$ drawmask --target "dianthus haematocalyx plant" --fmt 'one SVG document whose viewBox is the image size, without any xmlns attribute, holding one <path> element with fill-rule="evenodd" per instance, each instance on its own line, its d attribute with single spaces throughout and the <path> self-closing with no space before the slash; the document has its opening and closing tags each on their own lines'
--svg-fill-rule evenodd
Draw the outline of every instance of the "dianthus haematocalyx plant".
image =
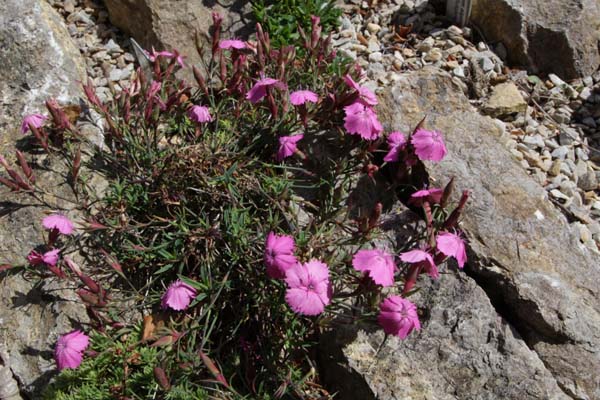
<svg viewBox="0 0 600 400">
<path fill-rule="evenodd" d="M 240 392 L 255 392 L 257 379 L 286 392 L 287 370 L 303 369 L 309 345 L 328 324 L 359 320 L 378 322 L 386 333 L 404 339 L 413 331 L 421 328 L 417 306 L 409 300 L 422 273 L 438 280 L 440 265 L 450 256 L 462 268 L 466 261 L 465 245 L 457 224 L 468 197 L 466 191 L 453 211 L 447 211 L 453 184 L 433 189 L 422 178 L 423 162 L 441 162 L 447 152 L 441 133 L 424 128 L 424 120 L 409 135 L 395 130 L 386 134 L 375 110 L 377 95 L 361 84 L 362 70 L 341 61 L 329 48 L 331 37 L 322 38 L 318 17 L 312 19 L 312 32 L 302 33 L 306 55 L 297 56 L 293 45 L 276 50 L 258 25 L 256 42 L 220 38 L 221 18 L 215 14 L 211 49 L 198 48 L 206 64 L 191 67 L 196 81 L 194 86 L 174 75 L 180 69 L 190 68 L 178 52 L 148 52 L 152 71 L 138 70 L 130 82 L 109 104 L 100 101 L 90 83 L 83 86 L 91 110 L 103 118 L 104 143 L 96 147 L 86 146 L 86 138 L 53 99 L 47 102 L 49 116 L 37 114 L 25 116 L 21 131 L 54 159 L 63 159 L 70 170 L 69 179 L 86 219 L 75 224 L 61 209 L 41 221 L 49 237 L 26 257 L 29 265 L 22 270 L 45 279 L 73 279 L 80 284 L 77 291 L 91 318 L 89 325 L 60 336 L 54 353 L 58 368 L 76 368 L 96 353 L 85 331 L 93 330 L 104 336 L 117 336 L 135 322 L 122 318 L 124 308 L 134 307 L 145 315 L 139 346 L 158 346 L 161 350 L 153 373 L 162 391 L 184 378 Z M 369 209 L 357 209 L 351 200 L 357 178 L 383 182 L 389 194 L 403 201 L 423 219 L 418 240 L 402 250 L 372 246 L 384 206 L 377 192 Z M 8 175 L 0 179 L 5 187 L 41 199 L 35 176 L 35 159 L 17 151 L 18 168 L 0 158 Z M 74 243 L 85 243 L 98 254 L 93 265 L 82 270 L 67 254 Z M 103 173 L 110 187 L 101 199 L 91 199 L 86 173 Z M 203 374 L 215 378 L 207 383 Z M 127 307 L 118 298 L 128 298 Z"/>
</svg>

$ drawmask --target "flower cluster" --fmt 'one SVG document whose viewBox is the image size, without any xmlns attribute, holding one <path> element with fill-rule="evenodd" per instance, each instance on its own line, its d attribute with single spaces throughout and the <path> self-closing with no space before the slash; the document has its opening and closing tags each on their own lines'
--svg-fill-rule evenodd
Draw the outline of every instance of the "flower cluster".
<svg viewBox="0 0 600 400">
<path fill-rule="evenodd" d="M 89 337 L 79 330 L 75 330 L 64 335 L 59 338 L 56 345 L 54 354 L 56 363 L 59 370 L 68 368 L 73 369 L 79 367 L 83 358 L 83 352 L 89 345 Z"/>
<path fill-rule="evenodd" d="M 117 276 L 137 291 L 140 309 L 153 311 L 144 318 L 143 338 L 136 346 L 166 346 L 178 343 L 176 353 L 167 348 L 153 373 L 165 392 L 174 376 L 189 376 L 178 367 L 198 356 L 203 365 L 202 381 L 208 372 L 225 387 L 229 384 L 208 354 L 220 364 L 242 368 L 230 353 L 245 352 L 242 380 L 260 370 L 262 377 L 290 360 L 299 361 L 297 344 L 318 334 L 323 323 L 346 319 L 345 309 L 352 309 L 351 320 L 376 318 L 385 333 L 404 339 L 421 327 L 417 306 L 409 300 L 419 277 L 439 278 L 443 262 L 452 257 L 460 269 L 467 263 L 466 246 L 457 223 L 469 194 L 465 192 L 453 212 L 446 211 L 452 185 L 437 189 L 415 177 L 423 162 L 439 162 L 448 154 L 442 135 L 420 124 L 409 136 L 399 131 L 386 132 L 376 113 L 377 95 L 363 83 L 361 69 L 347 65 L 338 76 L 327 76 L 336 53 L 328 50 L 329 40 L 320 37 L 319 18 L 311 18 L 313 31 L 301 34 L 307 59 L 297 59 L 295 47 L 272 48 L 268 36 L 257 26 L 257 41 L 219 38 L 221 18 L 213 16 L 215 25 L 210 62 L 192 67 L 197 88 L 177 79 L 176 69 L 186 67 L 182 56 L 175 51 L 147 52 L 153 64 L 152 77 L 140 71 L 109 105 L 101 103 L 89 83 L 83 87 L 89 102 L 105 121 L 107 147 L 98 156 L 116 167 L 110 200 L 100 200 L 99 211 L 83 229 L 95 234 L 93 242 Z M 81 241 L 74 223 L 63 214 L 53 214 L 41 221 L 49 233 L 47 241 L 28 255 L 29 268 L 40 276 L 80 281 L 76 292 L 88 310 L 91 328 L 110 336 L 130 323 L 119 320 L 106 286 L 108 274 L 95 264 L 90 278 L 67 256 L 69 244 Z M 359 190 L 358 175 L 381 184 L 425 220 L 402 252 L 375 244 L 383 208 L 381 193 L 368 193 L 377 197 L 366 213 L 353 213 L 351 193 Z M 25 117 L 21 129 L 45 149 L 59 150 L 64 142 L 77 145 L 82 139 L 56 102 L 48 101 L 49 118 L 37 113 Z M 60 337 L 54 353 L 59 370 L 80 366 L 90 339 L 79 329 Z M 19 172 L 0 159 L 9 176 L 0 182 L 13 190 L 36 194 L 34 171 L 18 151 Z M 68 159 L 75 188 L 81 158 Z M 155 334 L 147 332 L 146 318 L 162 318 Z M 306 216 L 306 223 L 293 220 L 297 208 Z M 306 317 L 315 317 L 317 324 L 304 324 Z M 81 199 L 86 198 L 82 179 Z M 264 248 L 255 238 L 264 238 Z"/>
<path fill-rule="evenodd" d="M 286 294 L 286 301 L 295 312 L 305 315 L 314 316 L 322 313 L 331 301 L 332 293 L 332 288 L 329 278 L 329 268 L 324 262 L 314 259 L 304 263 L 300 263 L 294 254 L 295 242 L 291 236 L 285 235 L 280 235 L 270 232 L 267 237 L 265 245 L 264 259 L 267 273 L 273 279 L 284 279 L 288 286 Z"/>
</svg>

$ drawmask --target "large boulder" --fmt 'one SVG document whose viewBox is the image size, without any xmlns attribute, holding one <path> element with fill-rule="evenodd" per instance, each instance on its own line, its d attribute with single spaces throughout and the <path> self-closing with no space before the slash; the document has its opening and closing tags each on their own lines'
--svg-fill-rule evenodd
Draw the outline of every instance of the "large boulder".
<svg viewBox="0 0 600 400">
<path fill-rule="evenodd" d="M 600 256 L 580 244 L 577 237 L 571 230 L 565 217 L 548 201 L 546 193 L 510 155 L 503 143 L 505 133 L 489 118 L 478 115 L 449 75 L 427 67 L 421 71 L 405 75 L 384 97 L 380 111 L 383 120 L 393 129 L 407 131 L 427 115 L 426 126 L 444 132 L 449 154 L 441 163 L 427 166 L 433 181 L 442 184 L 455 176 L 458 192 L 467 189 L 473 191 L 461 225 L 469 240 L 471 262 L 467 271 L 487 293 L 496 309 L 536 353 L 556 379 L 562 391 L 576 399 L 600 399 L 600 341 Z"/>
<path fill-rule="evenodd" d="M 324 337 L 320 351 L 323 375 L 327 383 L 340 392 L 340 399 L 568 399 L 600 399 L 600 330 L 599 255 L 580 245 L 563 215 L 547 200 L 546 193 L 511 156 L 504 144 L 506 135 L 492 119 L 478 114 L 449 74 L 428 67 L 405 75 L 382 96 L 378 112 L 387 129 L 408 132 L 426 115 L 425 127 L 443 132 L 449 155 L 439 164 L 427 164 L 427 171 L 435 185 L 440 186 L 456 177 L 455 199 L 464 189 L 472 191 L 461 225 L 469 241 L 469 262 L 464 272 L 449 268 L 436 283 L 424 276 L 420 280 L 421 291 L 411 298 L 419 307 L 423 328 L 403 341 L 390 337 L 384 344 L 382 332 L 374 327 L 348 327 L 335 330 Z M 412 234 L 405 229 L 411 225 L 405 211 L 393 210 L 382 218 L 385 237 L 394 231 L 396 240 L 388 240 L 387 247 L 398 249 Z"/>
<path fill-rule="evenodd" d="M 85 63 L 67 31 L 62 18 L 43 0 L 3 0 L 0 4 L 0 99 L 3 108 L 0 117 L 0 153 L 12 162 L 16 144 L 25 152 L 27 146 L 19 127 L 24 115 L 44 111 L 44 101 L 54 97 L 64 104 L 77 103 L 80 95 L 79 82 L 85 79 Z M 58 336 L 73 329 L 73 321 L 86 319 L 84 307 L 77 302 L 75 293 L 62 282 L 47 282 L 37 285 L 35 281 L 10 272 L 0 274 L 0 365 L 1 385 L 5 384 L 14 389 L 14 382 L 8 382 L 10 370 L 25 392 L 35 393 L 44 386 L 55 370 L 51 351 Z M 20 265 L 25 263 L 25 256 L 42 241 L 41 220 L 46 209 L 27 196 L 10 193 L 5 187 L 0 187 L 0 264 Z M 49 161 L 36 170 L 38 181 L 48 190 L 69 198 L 69 191 L 61 176 L 53 172 L 53 162 Z M 67 201 L 48 198 L 58 206 L 68 209 L 73 205 Z M 3 396 L 8 396 L 4 386 L 1 391 Z"/>
<path fill-rule="evenodd" d="M 223 27 L 228 37 L 243 37 L 247 35 L 248 14 L 250 13 L 250 2 L 239 0 L 233 0 L 221 2 L 202 0 L 104 0 L 109 13 L 111 23 L 119 28 L 132 37 L 147 49 L 154 47 L 158 50 L 171 50 L 176 49 L 186 56 L 188 63 L 198 64 L 201 60 L 196 50 L 196 39 L 200 45 L 209 44 L 210 30 L 212 23 L 211 12 L 217 12 L 224 18 Z M 206 53 L 210 53 L 210 45 Z"/>
<path fill-rule="evenodd" d="M 598 46 L 600 35 L 600 1 L 594 0 L 475 0 L 472 7 L 471 21 L 481 30 L 488 41 L 501 41 L 508 51 L 508 61 L 514 64 L 527 67 L 535 73 L 548 73 L 553 72 L 565 79 L 571 79 L 592 74 L 600 64 L 600 56 Z"/>
<path fill-rule="evenodd" d="M 343 400 L 359 399 L 363 400 L 508 399 L 569 399 L 559 388 L 556 381 L 535 352 L 531 351 L 509 324 L 497 314 L 485 293 L 469 276 L 462 272 L 451 271 L 435 283 L 422 282 L 426 285 L 417 295 L 410 298 L 422 309 L 427 310 L 421 318 L 422 331 L 412 333 L 404 342 L 392 336 L 384 340 L 383 332 L 351 326 L 340 329 L 325 337 L 321 347 L 323 376 Z"/>
</svg>

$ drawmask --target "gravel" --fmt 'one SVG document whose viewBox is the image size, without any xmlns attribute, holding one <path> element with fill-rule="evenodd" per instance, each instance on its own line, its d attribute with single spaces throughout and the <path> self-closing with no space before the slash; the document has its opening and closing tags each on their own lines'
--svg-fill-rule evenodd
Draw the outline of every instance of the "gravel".
<svg viewBox="0 0 600 400">
<path fill-rule="evenodd" d="M 428 0 L 404 0 L 382 1 L 347 0 L 340 5 L 344 11 L 339 30 L 333 35 L 333 44 L 339 52 L 355 60 L 366 72 L 368 79 L 367 86 L 376 90 L 399 80 L 402 73 L 432 65 L 450 73 L 472 102 L 482 113 L 496 85 L 511 81 L 518 89 L 518 94 L 528 103 L 526 108 L 518 108 L 518 112 L 497 116 L 497 122 L 507 132 L 506 148 L 531 176 L 547 189 L 550 197 L 568 217 L 583 244 L 596 252 L 600 243 L 600 84 L 600 71 L 582 79 L 566 82 L 554 74 L 544 77 L 530 75 L 525 71 L 507 68 L 502 61 L 508 55 L 505 47 L 500 44 L 473 43 L 472 29 L 449 26 L 444 15 L 438 15 Z M 48 0 L 65 19 L 69 31 L 87 60 L 87 71 L 97 88 L 98 96 L 105 101 L 126 86 L 135 68 L 135 58 L 126 37 L 109 23 L 106 9 L 100 0 Z"/>
<path fill-rule="evenodd" d="M 472 103 L 483 113 L 495 86 L 510 81 L 519 89 L 511 95 L 516 102 L 520 96 L 528 105 L 514 109 L 518 111 L 497 117 L 498 124 L 506 131 L 508 150 L 530 175 L 547 189 L 550 198 L 569 219 L 582 244 L 595 251 L 600 247 L 600 106 L 600 70 L 588 77 L 568 82 L 553 74 L 546 77 L 530 75 L 526 71 L 508 68 L 502 61 L 508 57 L 506 48 L 501 44 L 489 45 L 483 42 L 473 43 L 471 29 L 449 26 L 445 16 L 436 14 L 432 5 L 426 0 L 361 1 L 347 0 L 342 5 L 345 12 L 341 19 L 341 28 L 333 37 L 333 43 L 340 51 L 354 59 L 366 71 L 368 79 L 375 88 L 382 88 L 399 78 L 403 72 L 422 68 L 426 65 L 433 65 L 452 74 Z M 360 37 L 368 39 L 368 46 L 361 46 Z"/>
<path fill-rule="evenodd" d="M 104 101 L 112 99 L 113 93 L 117 93 L 129 85 L 129 81 L 135 69 L 135 58 L 133 54 L 127 37 L 109 24 L 107 12 L 102 2 L 98 0 L 47 0 L 65 19 L 68 31 L 86 60 L 87 73 L 96 87 L 98 97 Z"/>
</svg>

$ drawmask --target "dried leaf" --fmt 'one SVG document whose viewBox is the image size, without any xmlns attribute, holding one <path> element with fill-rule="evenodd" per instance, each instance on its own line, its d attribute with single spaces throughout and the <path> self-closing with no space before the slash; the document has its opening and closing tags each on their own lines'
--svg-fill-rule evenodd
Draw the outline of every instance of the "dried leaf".
<svg viewBox="0 0 600 400">
<path fill-rule="evenodd" d="M 154 338 L 154 334 L 156 326 L 154 323 L 154 320 L 153 315 L 148 315 L 143 317 L 143 326 L 142 341 L 146 341 L 151 339 Z"/>
</svg>

